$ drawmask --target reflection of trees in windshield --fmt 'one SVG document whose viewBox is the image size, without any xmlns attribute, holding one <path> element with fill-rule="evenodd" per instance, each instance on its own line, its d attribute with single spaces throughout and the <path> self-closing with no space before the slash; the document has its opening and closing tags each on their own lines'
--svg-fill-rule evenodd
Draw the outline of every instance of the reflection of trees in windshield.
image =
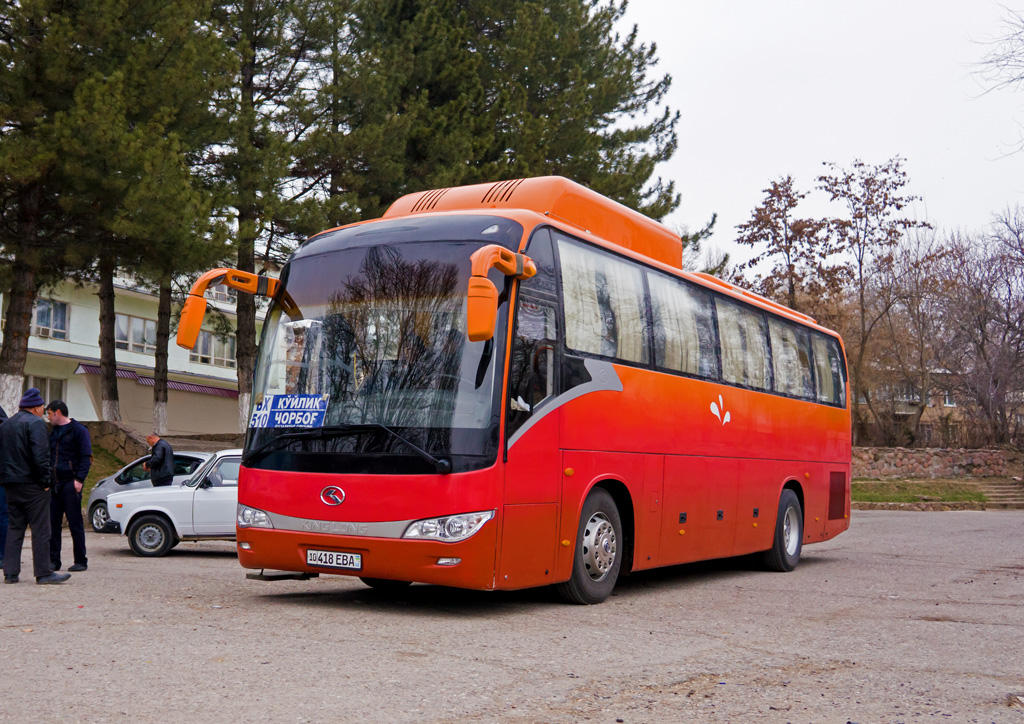
<svg viewBox="0 0 1024 724">
<path fill-rule="evenodd" d="M 455 263 L 419 259 L 407 261 L 395 247 L 379 246 L 368 249 L 358 272 L 339 282 L 338 289 L 329 297 L 324 317 L 293 326 L 294 342 L 292 349 L 300 353 L 301 363 L 290 367 L 288 388 L 331 396 L 325 424 L 380 423 L 400 427 L 446 428 L 451 426 L 465 336 L 461 324 L 463 297 L 458 286 L 459 270 Z"/>
</svg>

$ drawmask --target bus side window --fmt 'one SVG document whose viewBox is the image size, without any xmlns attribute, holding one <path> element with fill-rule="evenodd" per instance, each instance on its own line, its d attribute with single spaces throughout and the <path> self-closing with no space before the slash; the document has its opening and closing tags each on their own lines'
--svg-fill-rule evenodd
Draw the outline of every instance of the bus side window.
<svg viewBox="0 0 1024 724">
<path fill-rule="evenodd" d="M 813 400 L 815 395 L 811 372 L 809 342 L 807 330 L 771 317 L 769 323 L 776 388 L 776 392 Z"/>
<path fill-rule="evenodd" d="M 658 273 L 648 272 L 648 278 L 652 303 L 655 350 L 655 363 L 658 367 L 711 379 L 718 378 L 712 305 L 710 295 L 696 289 L 682 281 Z"/>
<path fill-rule="evenodd" d="M 812 343 L 817 386 L 817 401 L 845 407 L 845 385 L 842 359 L 837 342 L 833 339 L 815 332 L 812 336 Z"/>
<path fill-rule="evenodd" d="M 724 381 L 762 390 L 770 390 L 772 386 L 767 332 L 763 312 L 717 297 L 716 307 L 721 345 L 722 373 Z"/>
<path fill-rule="evenodd" d="M 649 362 L 643 280 L 639 265 L 629 263 L 619 257 L 574 241 L 556 231 L 562 275 L 567 347 L 573 351 L 613 358 L 629 362 L 645 364 Z"/>
<path fill-rule="evenodd" d="M 558 306 L 553 257 L 549 232 L 545 228 L 536 233 L 525 253 L 537 264 L 538 272 L 532 279 L 521 281 L 516 314 L 516 328 L 511 352 L 509 372 L 509 401 L 507 435 L 511 436 L 537 409 L 539 405 L 556 394 L 556 357 L 559 347 L 557 317 Z"/>
</svg>

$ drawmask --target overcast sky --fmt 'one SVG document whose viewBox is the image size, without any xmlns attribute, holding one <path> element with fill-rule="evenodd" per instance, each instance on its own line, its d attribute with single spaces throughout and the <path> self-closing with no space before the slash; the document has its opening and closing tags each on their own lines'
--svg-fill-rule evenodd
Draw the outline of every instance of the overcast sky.
<svg viewBox="0 0 1024 724">
<path fill-rule="evenodd" d="M 736 225 L 747 220 L 771 180 L 791 173 L 798 189 L 812 192 L 824 160 L 846 164 L 857 158 L 876 165 L 897 154 L 904 156 L 910 192 L 922 197 L 913 213 L 941 229 L 985 229 L 994 213 L 1021 202 L 1024 189 L 1024 152 L 1007 155 L 1020 141 L 1024 120 L 1024 91 L 986 93 L 975 74 L 991 40 L 1003 33 L 1004 6 L 987 0 L 631 0 L 626 20 L 638 26 L 641 41 L 657 43 L 658 71 L 674 78 L 667 103 L 682 112 L 677 153 L 657 173 L 676 182 L 683 203 L 665 222 L 696 230 L 717 212 L 718 222 L 712 242 L 742 261 L 752 253 L 733 244 Z M 809 216 L 826 214 L 829 205 L 814 192 L 801 212 Z"/>
</svg>

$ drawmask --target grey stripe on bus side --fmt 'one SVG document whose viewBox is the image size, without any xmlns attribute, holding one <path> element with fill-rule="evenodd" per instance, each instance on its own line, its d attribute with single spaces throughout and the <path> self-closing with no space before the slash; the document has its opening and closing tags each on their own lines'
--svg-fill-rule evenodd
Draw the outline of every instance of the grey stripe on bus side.
<svg viewBox="0 0 1024 724">
<path fill-rule="evenodd" d="M 614 367 L 613 363 L 602 360 L 584 359 L 584 365 L 591 376 L 590 382 L 577 386 L 546 402 L 538 413 L 534 415 L 521 427 L 517 430 L 509 440 L 508 445 L 508 450 L 535 424 L 552 411 L 565 404 L 584 395 L 601 391 L 612 391 L 619 392 L 623 390 L 623 385 Z"/>
</svg>

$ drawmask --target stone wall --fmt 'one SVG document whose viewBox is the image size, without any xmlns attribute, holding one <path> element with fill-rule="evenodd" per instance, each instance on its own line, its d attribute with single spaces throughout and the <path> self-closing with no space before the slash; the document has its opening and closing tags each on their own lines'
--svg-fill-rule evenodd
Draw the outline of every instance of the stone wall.
<svg viewBox="0 0 1024 724">
<path fill-rule="evenodd" d="M 852 477 L 857 478 L 952 478 L 965 476 L 980 477 L 1005 477 L 1009 476 L 1007 453 L 1002 450 L 923 448 L 890 448 L 854 447 L 852 459 Z"/>
<path fill-rule="evenodd" d="M 123 424 L 101 421 L 82 422 L 89 430 L 93 446 L 106 450 L 125 463 L 130 462 L 149 453 L 149 447 L 143 434 Z M 244 433 L 223 433 L 174 436 L 165 437 L 174 450 L 203 451 L 212 452 L 227 448 L 241 447 L 244 440 Z"/>
<path fill-rule="evenodd" d="M 102 448 L 124 462 L 129 462 L 149 453 L 149 447 L 143 435 L 131 428 L 119 423 L 103 421 L 87 421 L 83 423 L 89 431 L 93 447 Z"/>
</svg>

